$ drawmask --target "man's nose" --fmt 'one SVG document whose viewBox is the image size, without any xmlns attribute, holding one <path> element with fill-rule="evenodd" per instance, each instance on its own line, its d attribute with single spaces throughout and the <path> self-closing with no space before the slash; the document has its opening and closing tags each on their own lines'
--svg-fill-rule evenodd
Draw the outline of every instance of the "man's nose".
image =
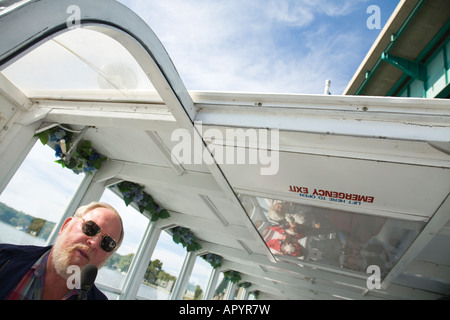
<svg viewBox="0 0 450 320">
<path fill-rule="evenodd" d="M 99 247 L 102 240 L 102 236 L 103 235 L 99 234 L 92 237 L 89 237 L 87 241 L 89 245 L 96 248 L 97 247 Z"/>
</svg>

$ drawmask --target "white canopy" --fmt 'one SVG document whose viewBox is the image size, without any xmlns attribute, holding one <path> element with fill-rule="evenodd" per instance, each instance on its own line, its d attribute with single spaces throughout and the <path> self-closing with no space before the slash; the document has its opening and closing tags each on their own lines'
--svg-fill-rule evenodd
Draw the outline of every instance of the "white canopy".
<svg viewBox="0 0 450 320">
<path fill-rule="evenodd" d="M 0 111 L 0 191 L 4 188 L 35 140 L 34 134 L 59 125 L 81 133 L 86 128 L 83 139 L 91 141 L 93 148 L 107 159 L 95 174 L 79 203 L 98 198 L 98 191 L 126 180 L 141 185 L 171 217 L 154 222 L 154 227 L 161 230 L 178 226 L 189 228 L 201 241 L 202 249 L 196 254 L 213 253 L 224 257 L 223 270 L 235 270 L 262 292 L 285 299 L 331 299 L 337 297 L 355 299 L 439 298 L 450 286 L 450 255 L 442 256 L 438 248 L 449 245 L 450 191 L 450 108 L 447 100 L 375 97 L 216 92 L 187 92 L 163 46 L 149 27 L 127 8 L 114 1 L 77 1 L 79 19 L 67 20 L 73 0 L 22 1 L 0 12 Z M 381 270 L 381 289 L 367 288 L 368 268 L 373 264 Z M 142 265 L 148 264 L 149 255 L 141 253 Z M 131 279 L 125 290 L 132 292 L 135 285 Z M 421 257 L 426 247 L 428 261 Z"/>
</svg>

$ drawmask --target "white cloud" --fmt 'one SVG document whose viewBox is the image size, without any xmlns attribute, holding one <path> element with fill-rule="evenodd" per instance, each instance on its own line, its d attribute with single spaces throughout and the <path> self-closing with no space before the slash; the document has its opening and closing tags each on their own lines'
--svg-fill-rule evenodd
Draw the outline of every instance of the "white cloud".
<svg viewBox="0 0 450 320">
<path fill-rule="evenodd" d="M 245 1 L 225 0 L 218 1 L 190 0 L 153 1 L 136 0 L 123 2 L 142 17 L 161 40 L 177 68 L 188 90 L 242 91 L 301 93 L 322 93 L 325 80 L 331 78 L 337 94 L 344 89 L 363 57 L 353 57 L 354 47 L 359 41 L 363 41 L 361 34 L 366 25 L 350 32 L 332 25 L 330 18 L 346 16 L 358 9 L 364 16 L 366 8 L 360 5 L 368 0 L 315 1 L 309 0 L 294 1 L 290 0 L 249 0 Z M 341 61 L 345 51 L 347 61 Z"/>
<path fill-rule="evenodd" d="M 359 3 L 365 3 L 369 1 L 367 0 L 309 0 L 302 0 L 301 3 L 309 7 L 316 12 L 324 14 L 328 16 L 343 16 L 347 15 L 352 12 L 358 8 Z"/>
</svg>

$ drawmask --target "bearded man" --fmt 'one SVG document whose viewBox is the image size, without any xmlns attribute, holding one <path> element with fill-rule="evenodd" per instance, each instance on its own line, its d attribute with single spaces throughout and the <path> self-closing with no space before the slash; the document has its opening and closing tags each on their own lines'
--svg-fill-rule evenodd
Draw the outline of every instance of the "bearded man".
<svg viewBox="0 0 450 320">
<path fill-rule="evenodd" d="M 8 244 L 0 244 L 0 299 L 9 300 L 72 300 L 77 299 L 80 292 L 78 288 L 72 288 L 68 284 L 68 279 L 72 273 L 68 271 L 70 266 L 77 266 L 81 269 L 88 264 L 94 265 L 99 269 L 119 247 L 123 239 L 124 234 L 122 220 L 117 211 L 111 206 L 105 203 L 94 202 L 88 205 L 78 208 L 73 216 L 64 221 L 54 245 L 49 247 L 23 246 Z M 87 300 L 106 300 L 106 297 L 94 284 L 87 293 Z"/>
</svg>

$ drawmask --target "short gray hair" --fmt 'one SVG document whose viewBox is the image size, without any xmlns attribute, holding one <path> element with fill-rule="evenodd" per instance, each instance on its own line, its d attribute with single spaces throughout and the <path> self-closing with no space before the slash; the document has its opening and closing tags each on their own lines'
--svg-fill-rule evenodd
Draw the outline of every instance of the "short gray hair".
<svg viewBox="0 0 450 320">
<path fill-rule="evenodd" d="M 90 202 L 92 203 L 82 206 L 80 206 L 75 212 L 73 216 L 79 218 L 81 218 L 89 212 L 97 208 L 103 208 L 111 210 L 118 218 L 120 222 L 121 228 L 121 232 L 119 238 L 117 241 L 116 251 L 119 248 L 122 242 L 124 235 L 124 231 L 122 219 L 120 215 L 115 208 L 110 205 L 106 203 L 100 202 Z"/>
</svg>

